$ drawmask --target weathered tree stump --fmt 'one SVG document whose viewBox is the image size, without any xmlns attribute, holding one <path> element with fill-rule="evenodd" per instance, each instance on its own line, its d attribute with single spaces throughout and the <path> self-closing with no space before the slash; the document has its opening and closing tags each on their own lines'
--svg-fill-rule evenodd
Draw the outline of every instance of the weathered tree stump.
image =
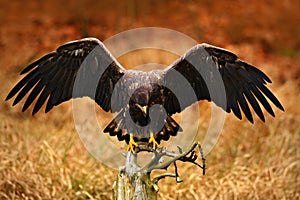
<svg viewBox="0 0 300 200">
<path fill-rule="evenodd" d="M 179 153 L 175 153 L 169 152 L 164 148 L 159 148 L 155 150 L 151 149 L 146 146 L 142 146 L 137 149 L 136 153 L 128 152 L 126 156 L 126 165 L 120 168 L 117 180 L 114 185 L 112 196 L 113 200 L 157 200 L 157 194 L 159 189 L 157 184 L 159 180 L 167 177 L 171 177 L 175 178 L 177 183 L 182 182 L 182 180 L 179 176 L 176 164 L 176 161 L 189 162 L 198 166 L 203 170 L 203 176 L 205 173 L 205 160 L 200 144 L 194 143 L 188 151 L 184 152 L 178 147 Z M 142 151 L 153 152 L 153 157 L 151 161 L 144 167 L 140 167 L 137 163 L 137 154 Z M 165 173 L 151 179 L 151 172 L 156 169 L 163 169 L 165 170 L 173 163 L 175 167 L 175 173 Z M 202 165 L 196 162 L 198 157 L 196 151 L 197 146 L 202 160 Z M 162 163 L 159 161 L 164 157 L 170 157 L 171 159 L 166 162 Z"/>
</svg>

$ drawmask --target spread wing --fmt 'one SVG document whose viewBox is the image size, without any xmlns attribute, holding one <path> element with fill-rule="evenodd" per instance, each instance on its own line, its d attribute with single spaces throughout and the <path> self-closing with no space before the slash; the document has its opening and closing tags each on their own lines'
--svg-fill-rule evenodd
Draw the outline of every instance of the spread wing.
<svg viewBox="0 0 300 200">
<path fill-rule="evenodd" d="M 47 112 L 55 106 L 72 98 L 87 96 L 95 100 L 96 103 L 101 106 L 103 110 L 107 111 L 111 110 L 111 104 L 110 99 L 115 85 L 125 72 L 125 70 L 113 57 L 102 43 L 98 40 L 94 38 L 86 38 L 79 40 L 70 42 L 58 47 L 55 51 L 48 54 L 27 66 L 21 73 L 21 75 L 26 74 L 9 93 L 6 99 L 7 100 L 16 95 L 13 105 L 18 103 L 28 94 L 29 94 L 24 104 L 22 111 L 24 111 L 36 100 L 32 113 L 35 114 L 42 106 L 47 101 L 45 112 Z"/>
<path fill-rule="evenodd" d="M 265 121 L 262 110 L 258 102 L 274 117 L 274 113 L 268 101 L 270 101 L 281 110 L 285 110 L 278 100 L 266 86 L 267 83 L 271 83 L 271 80 L 260 70 L 241 60 L 233 53 L 224 49 L 205 44 L 199 44 L 194 47 L 168 68 L 167 67 L 165 77 L 166 85 L 170 88 L 177 88 L 184 97 L 182 101 L 174 94 L 169 91 L 165 92 L 166 99 L 164 105 L 168 113 L 173 114 L 182 110 L 193 103 L 198 100 L 204 100 L 213 101 L 216 105 L 221 107 L 228 113 L 232 111 L 240 120 L 242 118 L 241 109 L 249 121 L 253 123 L 252 115 L 249 107 L 250 105 L 261 120 Z M 190 94 L 186 88 L 192 88 L 194 96 Z M 180 75 L 185 79 L 181 81 Z"/>
</svg>

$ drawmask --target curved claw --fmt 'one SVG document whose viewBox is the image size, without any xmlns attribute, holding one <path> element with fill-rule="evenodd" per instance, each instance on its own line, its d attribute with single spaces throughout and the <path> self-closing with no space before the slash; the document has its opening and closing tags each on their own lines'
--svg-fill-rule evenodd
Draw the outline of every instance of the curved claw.
<svg viewBox="0 0 300 200">
<path fill-rule="evenodd" d="M 133 135 L 130 134 L 130 140 L 127 147 L 127 151 L 130 151 L 135 154 L 135 150 L 134 149 L 139 146 L 138 145 L 135 141 L 134 142 Z"/>
<path fill-rule="evenodd" d="M 159 146 L 158 142 L 156 141 L 153 134 L 152 133 L 149 139 L 148 144 L 150 144 L 151 145 L 152 143 L 152 147 L 153 149 L 157 149 Z"/>
</svg>

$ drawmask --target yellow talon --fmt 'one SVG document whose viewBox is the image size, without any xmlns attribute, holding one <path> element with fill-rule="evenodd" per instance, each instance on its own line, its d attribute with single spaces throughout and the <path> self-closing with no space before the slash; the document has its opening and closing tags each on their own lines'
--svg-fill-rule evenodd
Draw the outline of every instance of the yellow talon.
<svg viewBox="0 0 300 200">
<path fill-rule="evenodd" d="M 155 139 L 153 134 L 152 132 L 148 142 L 150 144 L 152 144 L 153 149 L 155 149 L 159 147 L 159 145 Z"/>
<path fill-rule="evenodd" d="M 127 149 L 128 152 L 129 150 L 133 153 L 135 153 L 134 148 L 139 146 L 138 145 L 135 141 L 134 142 L 133 136 L 134 135 L 130 134 L 130 139 Z"/>
</svg>

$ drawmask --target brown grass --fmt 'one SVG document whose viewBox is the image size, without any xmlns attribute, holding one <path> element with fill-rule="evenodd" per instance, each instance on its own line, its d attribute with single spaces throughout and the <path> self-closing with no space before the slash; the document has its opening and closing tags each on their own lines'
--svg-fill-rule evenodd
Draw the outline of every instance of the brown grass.
<svg viewBox="0 0 300 200">
<path fill-rule="evenodd" d="M 97 3 L 91 7 L 92 2 L 87 0 L 74 3 L 67 1 L 62 8 L 60 1 L 49 2 L 31 1 L 24 7 L 23 3 L 0 1 L 0 7 L 5 9 L 0 10 L 0 44 L 1 54 L 0 65 L 1 69 L 0 106 L 0 199 L 110 199 L 112 186 L 117 174 L 116 171 L 98 162 L 87 152 L 76 133 L 72 117 L 71 102 L 66 103 L 45 114 L 41 112 L 32 117 L 29 112 L 21 113 L 21 106 L 11 107 L 11 102 L 4 102 L 7 93 L 19 78 L 17 74 L 24 65 L 46 52 L 50 51 L 63 42 L 79 38 L 87 34 L 104 39 L 116 33 L 133 27 L 154 26 L 161 26 L 181 31 L 199 40 L 229 48 L 246 60 L 258 66 L 270 76 L 274 82 L 271 86 L 272 90 L 281 101 L 285 108 L 285 112 L 276 111 L 276 118 L 267 116 L 265 124 L 257 120 L 253 126 L 245 120 L 240 121 L 228 114 L 222 134 L 215 148 L 207 157 L 208 170 L 205 176 L 201 176 L 201 171 L 194 166 L 187 164 L 180 164 L 179 171 L 185 182 L 177 185 L 173 179 L 165 179 L 160 182 L 159 199 L 300 199 L 300 109 L 298 100 L 300 88 L 300 58 L 299 3 L 292 1 L 277 2 L 255 1 L 251 4 L 224 2 L 211 3 L 207 0 L 200 3 L 192 1 L 156 1 L 152 4 L 132 1 L 128 4 L 116 1 L 112 9 L 111 3 Z M 207 125 L 206 120 L 202 119 L 200 134 L 204 132 Z M 126 58 L 123 63 L 126 67 Z"/>
</svg>

